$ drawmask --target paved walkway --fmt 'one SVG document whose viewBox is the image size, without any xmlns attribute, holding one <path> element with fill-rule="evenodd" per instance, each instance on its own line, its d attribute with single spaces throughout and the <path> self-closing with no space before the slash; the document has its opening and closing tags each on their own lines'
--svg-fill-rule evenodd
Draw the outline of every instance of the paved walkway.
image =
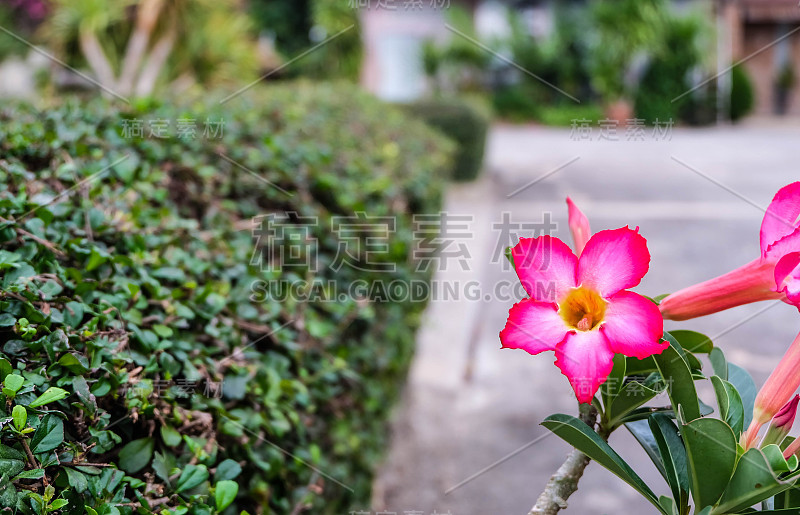
<svg viewBox="0 0 800 515">
<path fill-rule="evenodd" d="M 481 297 L 500 283 L 516 281 L 514 274 L 493 257 L 499 234 L 493 227 L 505 211 L 514 222 L 542 222 L 542 212 L 551 212 L 557 236 L 569 240 L 564 199 L 569 194 L 590 218 L 593 230 L 639 225 L 652 253 L 651 272 L 636 290 L 652 295 L 668 292 L 732 269 L 758 256 L 758 232 L 764 208 L 778 188 L 798 178 L 797 147 L 800 129 L 791 123 L 772 128 L 762 123 L 741 127 L 714 129 L 674 129 L 668 141 L 647 135 L 644 141 L 626 141 L 622 132 L 618 141 L 599 141 L 596 128 L 590 140 L 574 141 L 569 130 L 503 126 L 494 127 L 490 139 L 487 174 L 475 184 L 453 186 L 446 199 L 448 213 L 473 216 L 473 237 L 464 240 L 470 249 L 469 271 L 451 259 L 435 279 L 440 284 L 481 284 Z M 472 300 L 462 297 L 456 300 L 436 300 L 428 308 L 404 400 L 396 412 L 392 448 L 376 484 L 374 509 L 400 513 L 415 510 L 428 514 L 527 514 L 544 484 L 566 455 L 569 448 L 539 425 L 541 419 L 554 412 L 575 413 L 577 408 L 566 379 L 554 368 L 552 355 L 530 356 L 522 351 L 500 349 L 498 337 L 513 299 Z M 685 323 L 680 327 L 704 331 L 723 348 L 731 361 L 747 368 L 760 385 L 800 328 L 800 318 L 791 306 L 761 303 Z M 596 464 L 591 464 L 566 514 L 648 514 L 654 510 L 631 489 Z M 612 435 L 611 444 L 660 495 L 669 493 L 665 484 L 640 447 L 624 429 Z M 713 391 L 709 388 L 700 392 L 713 405 Z"/>
</svg>

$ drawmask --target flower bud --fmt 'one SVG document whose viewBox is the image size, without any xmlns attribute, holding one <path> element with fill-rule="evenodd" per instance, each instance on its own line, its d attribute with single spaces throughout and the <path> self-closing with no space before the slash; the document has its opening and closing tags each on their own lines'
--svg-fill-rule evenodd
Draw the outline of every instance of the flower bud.
<svg viewBox="0 0 800 515">
<path fill-rule="evenodd" d="M 770 426 L 762 442 L 761 447 L 771 444 L 780 444 L 788 434 L 793 424 L 797 412 L 798 402 L 800 402 L 800 395 L 796 395 L 778 411 L 771 421 Z"/>
</svg>

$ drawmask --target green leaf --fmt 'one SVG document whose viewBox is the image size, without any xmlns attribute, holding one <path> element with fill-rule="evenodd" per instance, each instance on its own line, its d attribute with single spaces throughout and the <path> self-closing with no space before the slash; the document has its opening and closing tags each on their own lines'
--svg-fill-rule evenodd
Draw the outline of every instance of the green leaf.
<svg viewBox="0 0 800 515">
<path fill-rule="evenodd" d="M 682 427 L 681 431 L 686 448 L 689 473 L 692 494 L 695 504 L 699 508 L 713 506 L 723 493 L 730 480 L 736 465 L 737 447 L 736 439 L 732 430 L 726 423 L 720 420 L 711 418 L 705 418 L 692 421 Z"/>
<path fill-rule="evenodd" d="M 757 392 L 756 386 L 752 378 L 748 372 L 742 368 L 729 362 L 728 364 L 728 376 L 727 380 L 733 385 L 739 394 L 741 399 L 744 413 L 744 418 L 743 423 L 744 427 L 748 427 L 751 421 Z"/>
<path fill-rule="evenodd" d="M 626 384 L 613 400 L 610 407 L 607 411 L 607 415 L 609 419 L 609 427 L 615 427 L 625 416 L 656 396 L 660 391 L 649 387 L 636 381 L 631 381 Z"/>
<path fill-rule="evenodd" d="M 556 414 L 548 417 L 543 421 L 542 425 L 604 467 L 616 475 L 640 493 L 662 513 L 666 513 L 653 492 L 619 455 L 594 431 L 586 424 L 576 417 L 563 414 Z"/>
<path fill-rule="evenodd" d="M 65 499 L 56 499 L 49 505 L 49 509 L 50 511 L 54 511 L 59 509 L 65 506 L 70 502 Z"/>
<path fill-rule="evenodd" d="M 770 465 L 768 458 L 760 449 L 752 448 L 745 452 L 740 458 L 735 472 L 717 507 L 711 513 L 720 514 L 734 513 L 775 495 L 789 488 L 794 484 L 794 480 L 782 481 L 777 478 Z"/>
<path fill-rule="evenodd" d="M 0 444 L 0 468 L 1 474 L 5 474 L 9 477 L 13 476 L 21 472 L 25 467 L 25 458 L 22 453 L 10 447 Z"/>
<path fill-rule="evenodd" d="M 625 371 L 626 365 L 626 357 L 621 354 L 616 354 L 613 359 L 613 367 L 606 381 L 601 387 L 601 396 L 603 400 L 603 404 L 607 411 L 613 400 L 622 388 L 624 379 L 626 375 Z"/>
<path fill-rule="evenodd" d="M 659 456 L 665 472 L 665 477 L 670 487 L 674 498 L 684 504 L 690 488 L 687 467 L 687 458 L 685 446 L 679 435 L 677 428 L 667 415 L 656 413 L 649 417 L 648 423 L 658 448 Z"/>
<path fill-rule="evenodd" d="M 22 431 L 24 429 L 27 422 L 27 411 L 24 406 L 19 405 L 15 405 L 12 412 L 12 417 L 14 426 L 18 431 Z"/>
<path fill-rule="evenodd" d="M 3 393 L 10 396 L 14 396 L 21 388 L 24 382 L 24 378 L 20 375 L 16 374 L 10 374 L 5 377 L 4 382 Z M 5 392 L 9 391 L 10 395 Z"/>
<path fill-rule="evenodd" d="M 0 358 L 0 382 L 4 381 L 7 375 L 12 373 L 13 368 L 8 360 L 4 358 Z"/>
<path fill-rule="evenodd" d="M 31 440 L 31 448 L 34 453 L 37 454 L 54 450 L 64 441 L 64 432 L 63 421 L 58 417 L 49 413 L 43 417 Z"/>
<path fill-rule="evenodd" d="M 660 354 L 654 356 L 656 364 L 664 380 L 668 386 L 667 390 L 674 410 L 681 406 L 684 415 L 688 421 L 700 418 L 700 408 L 692 374 L 688 364 L 684 358 L 679 343 L 665 331 L 664 336 L 670 345 Z"/>
<path fill-rule="evenodd" d="M 38 479 L 44 477 L 44 469 L 39 468 L 25 471 L 20 473 L 13 478 L 12 481 L 16 481 L 22 479 Z"/>
<path fill-rule="evenodd" d="M 215 501 L 217 510 L 221 511 L 228 507 L 235 499 L 238 493 L 239 485 L 234 481 L 228 480 L 218 481 L 215 487 Z"/>
<path fill-rule="evenodd" d="M 720 415 L 733 430 L 735 436 L 739 436 L 743 432 L 744 418 L 744 410 L 740 395 L 732 384 L 722 379 L 718 376 L 714 375 L 711 380 L 717 399 Z"/>
<path fill-rule="evenodd" d="M 672 515 L 679 515 L 678 507 L 673 499 L 666 496 L 660 496 L 659 501 L 662 506 L 666 512 Z"/>
<path fill-rule="evenodd" d="M 67 353 L 62 356 L 58 361 L 59 364 L 67 369 L 74 374 L 80 375 L 86 373 L 89 369 L 89 365 L 88 360 L 84 356 Z"/>
<path fill-rule="evenodd" d="M 242 470 L 241 466 L 235 461 L 230 459 L 226 459 L 217 466 L 214 477 L 217 482 L 224 480 L 232 480 L 239 476 Z"/>
<path fill-rule="evenodd" d="M 0 313 L 0 327 L 10 327 L 15 325 L 16 321 L 16 317 L 9 313 Z"/>
<path fill-rule="evenodd" d="M 182 442 L 182 438 L 179 432 L 172 427 L 167 425 L 162 425 L 160 429 L 160 433 L 163 441 L 166 446 L 173 447 L 178 446 Z"/>
<path fill-rule="evenodd" d="M 658 369 L 652 356 L 643 359 L 639 359 L 634 357 L 628 357 L 626 360 L 626 374 L 628 377 L 633 376 L 646 376 L 653 372 L 657 372 Z"/>
<path fill-rule="evenodd" d="M 648 424 L 647 420 L 639 420 L 631 422 L 626 422 L 625 426 L 635 438 L 646 452 L 653 463 L 665 479 L 667 478 L 666 472 L 660 458 L 658 446 L 651 430 Z"/>
<path fill-rule="evenodd" d="M 88 489 L 88 481 L 83 473 L 71 468 L 66 467 L 68 468 L 64 468 L 65 472 L 66 472 L 69 485 L 78 493 L 82 493 Z"/>
<path fill-rule="evenodd" d="M 187 465 L 184 469 L 176 484 L 176 492 L 179 493 L 189 490 L 198 486 L 208 479 L 209 475 L 208 471 L 205 465 Z"/>
<path fill-rule="evenodd" d="M 141 470 L 148 465 L 152 457 L 154 449 L 154 442 L 152 438 L 148 437 L 128 442 L 119 453 L 119 467 L 130 474 L 133 474 Z"/>
<path fill-rule="evenodd" d="M 690 330 L 673 330 L 668 333 L 674 338 L 675 338 L 682 348 L 688 352 L 695 353 L 707 354 L 711 352 L 713 348 L 713 342 L 706 335 Z"/>
<path fill-rule="evenodd" d="M 715 347 L 709 354 L 709 359 L 711 363 L 715 374 L 724 380 L 728 380 L 728 365 L 725 357 L 721 349 Z"/>
<path fill-rule="evenodd" d="M 69 396 L 69 392 L 60 388 L 54 387 L 50 387 L 42 394 L 33 401 L 29 406 L 33 408 L 39 407 L 60 400 Z"/>
</svg>

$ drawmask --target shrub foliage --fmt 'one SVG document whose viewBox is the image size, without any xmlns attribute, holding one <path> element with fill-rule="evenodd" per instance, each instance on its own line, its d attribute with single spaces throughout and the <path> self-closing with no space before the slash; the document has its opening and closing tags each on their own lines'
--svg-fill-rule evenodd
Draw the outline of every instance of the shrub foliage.
<svg viewBox="0 0 800 515">
<path fill-rule="evenodd" d="M 386 441 L 386 416 L 406 372 L 423 303 L 343 296 L 326 302 L 325 295 L 380 280 L 428 280 L 412 263 L 412 214 L 439 211 L 442 169 L 449 167 L 451 144 L 418 122 L 411 122 L 395 109 L 344 87 L 293 85 L 248 94 L 213 110 L 204 105 L 135 107 L 123 111 L 100 104 L 68 104 L 43 111 L 17 105 L 0 107 L 0 412 L 0 506 L 25 513 L 189 513 L 290 512 L 307 507 L 315 513 L 340 513 L 352 506 L 368 506 L 372 472 Z M 332 229 L 335 219 L 360 214 L 395 217 L 396 226 L 387 249 L 376 258 L 395 271 L 373 270 L 362 265 L 363 255 L 333 271 L 342 236 Z M 284 239 L 261 230 L 268 215 L 286 215 L 287 239 L 302 233 L 317 259 L 302 264 L 279 260 Z M 148 120 L 171 120 L 172 131 L 164 138 L 149 136 Z M 224 135 L 202 135 L 205 119 L 224 120 Z M 264 285 L 281 281 L 295 286 L 294 295 L 281 297 Z M 196 136 L 174 133 L 178 120 L 196 119 Z M 125 134 L 138 121 L 144 122 L 144 135 Z"/>
</svg>

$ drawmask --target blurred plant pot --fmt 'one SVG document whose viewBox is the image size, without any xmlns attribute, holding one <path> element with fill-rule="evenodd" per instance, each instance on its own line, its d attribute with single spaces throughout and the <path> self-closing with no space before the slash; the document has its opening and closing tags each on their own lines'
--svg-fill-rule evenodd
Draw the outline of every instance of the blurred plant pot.
<svg viewBox="0 0 800 515">
<path fill-rule="evenodd" d="M 787 114 L 789 106 L 789 102 L 790 90 L 784 87 L 776 86 L 774 89 L 774 110 L 775 114 L 779 115 L 783 115 Z"/>
<path fill-rule="evenodd" d="M 621 125 L 626 124 L 628 120 L 633 118 L 634 111 L 632 102 L 626 99 L 619 99 L 606 106 L 606 116 L 608 119 L 617 121 Z"/>
</svg>

